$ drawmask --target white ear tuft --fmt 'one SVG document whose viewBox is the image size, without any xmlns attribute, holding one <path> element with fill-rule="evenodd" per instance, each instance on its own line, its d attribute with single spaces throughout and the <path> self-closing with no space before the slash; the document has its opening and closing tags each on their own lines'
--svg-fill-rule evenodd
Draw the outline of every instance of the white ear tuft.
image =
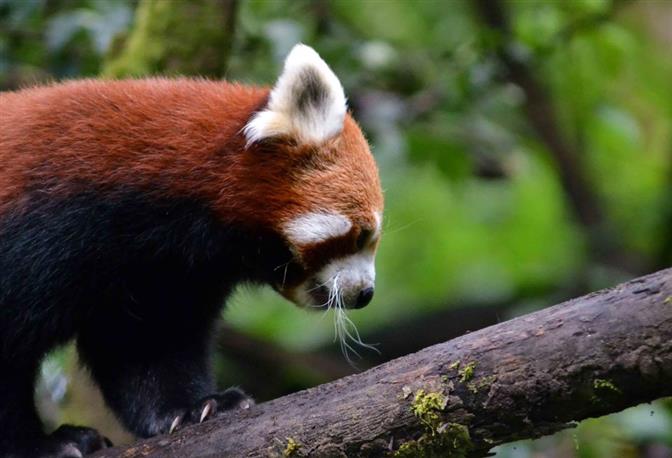
<svg viewBox="0 0 672 458">
<path fill-rule="evenodd" d="M 302 142 L 309 143 L 319 143 L 339 133 L 342 129 L 347 108 L 345 95 L 341 83 L 331 69 L 311 47 L 301 44 L 296 44 L 285 60 L 284 68 L 271 93 L 267 107 L 253 116 L 244 129 L 248 145 L 262 139 L 277 136 L 291 136 Z"/>
</svg>

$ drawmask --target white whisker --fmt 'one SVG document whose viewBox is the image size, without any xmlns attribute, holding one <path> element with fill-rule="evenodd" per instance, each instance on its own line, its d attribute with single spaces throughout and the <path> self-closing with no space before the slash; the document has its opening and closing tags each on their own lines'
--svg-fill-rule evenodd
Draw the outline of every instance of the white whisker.
<svg viewBox="0 0 672 458">
<path fill-rule="evenodd" d="M 282 288 L 284 289 L 286 281 L 287 274 L 289 263 L 289 262 L 285 264 L 285 268 L 283 273 Z"/>
<path fill-rule="evenodd" d="M 346 360 L 351 366 L 356 367 L 350 355 L 354 355 L 359 359 L 363 358 L 361 356 L 352 344 L 380 353 L 378 349 L 373 345 L 363 342 L 355 324 L 347 315 L 346 309 L 343 303 L 343 298 L 339 284 L 339 273 L 333 277 L 327 303 L 327 307 L 334 310 L 334 342 L 338 341 L 342 352 Z"/>
<path fill-rule="evenodd" d="M 288 261 L 288 262 L 281 264 L 277 266 L 273 269 L 273 271 L 277 271 L 279 269 L 288 265 L 291 261 Z"/>
<path fill-rule="evenodd" d="M 311 292 L 324 286 L 330 281 L 328 280 L 322 283 L 318 284 L 312 288 L 308 289 L 307 292 Z"/>
<path fill-rule="evenodd" d="M 274 272 L 283 267 L 284 267 L 283 278 L 281 285 L 281 289 L 285 287 L 286 280 L 289 264 L 293 261 L 288 261 L 288 262 L 281 264 L 277 266 L 273 269 Z"/>
<path fill-rule="evenodd" d="M 413 226 L 418 223 L 423 221 L 422 217 L 412 221 L 408 223 L 401 226 L 390 228 L 388 223 L 386 220 L 383 224 L 383 228 L 381 230 L 381 236 L 384 231 L 386 236 L 405 230 Z"/>
</svg>

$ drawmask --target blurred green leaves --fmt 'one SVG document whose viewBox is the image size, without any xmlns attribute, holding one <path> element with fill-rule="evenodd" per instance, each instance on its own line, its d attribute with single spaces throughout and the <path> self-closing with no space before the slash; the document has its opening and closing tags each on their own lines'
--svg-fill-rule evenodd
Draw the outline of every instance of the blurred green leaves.
<svg viewBox="0 0 672 458">
<path fill-rule="evenodd" d="M 133 14 L 132 2 L 128 1 L 82 0 L 0 0 L 0 87 L 13 87 L 48 79 L 96 75 L 102 59 L 117 35 L 129 27 Z"/>
<path fill-rule="evenodd" d="M 80 8 L 54 15 L 49 21 L 45 32 L 46 46 L 52 52 L 57 52 L 65 48 L 75 38 L 78 33 L 86 33 L 88 40 L 92 43 L 94 51 L 99 55 L 104 55 L 110 46 L 114 37 L 129 26 L 131 21 L 133 12 L 129 6 L 123 3 L 113 3 L 99 0 L 91 3 L 94 8 Z"/>
</svg>

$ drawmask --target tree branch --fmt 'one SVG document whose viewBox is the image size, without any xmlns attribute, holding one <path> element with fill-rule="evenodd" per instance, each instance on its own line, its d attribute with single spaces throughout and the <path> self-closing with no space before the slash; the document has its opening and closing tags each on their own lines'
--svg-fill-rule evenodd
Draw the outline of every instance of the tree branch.
<svg viewBox="0 0 672 458">
<path fill-rule="evenodd" d="M 235 412 L 170 435 L 142 441 L 127 448 L 108 449 L 98 453 L 96 457 L 259 456 L 439 456 L 482 455 L 495 445 L 519 439 L 539 437 L 572 426 L 574 421 L 615 412 L 637 404 L 672 394 L 672 268 L 609 289 L 474 332 L 382 365 L 365 372 L 255 406 L 248 411 Z"/>
</svg>

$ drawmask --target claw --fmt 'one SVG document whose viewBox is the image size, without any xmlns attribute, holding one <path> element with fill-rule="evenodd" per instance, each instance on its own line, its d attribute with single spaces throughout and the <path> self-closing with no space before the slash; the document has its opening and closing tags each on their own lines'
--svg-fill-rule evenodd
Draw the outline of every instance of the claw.
<svg viewBox="0 0 672 458">
<path fill-rule="evenodd" d="M 83 458 L 83 454 L 81 452 L 76 446 L 72 444 L 67 444 L 62 451 L 65 455 L 63 456 L 66 456 L 74 458 Z"/>
<path fill-rule="evenodd" d="M 213 402 L 211 401 L 207 401 L 204 406 L 200 416 L 199 423 L 201 423 L 212 413 L 213 409 Z"/>
<path fill-rule="evenodd" d="M 238 406 L 241 409 L 246 410 L 250 408 L 251 404 L 249 400 L 248 399 L 244 399 L 246 400 L 241 401 Z"/>
<path fill-rule="evenodd" d="M 181 415 L 177 415 L 172 422 L 169 430 L 169 434 L 172 434 L 177 428 L 181 423 L 182 419 L 182 417 Z"/>
</svg>

